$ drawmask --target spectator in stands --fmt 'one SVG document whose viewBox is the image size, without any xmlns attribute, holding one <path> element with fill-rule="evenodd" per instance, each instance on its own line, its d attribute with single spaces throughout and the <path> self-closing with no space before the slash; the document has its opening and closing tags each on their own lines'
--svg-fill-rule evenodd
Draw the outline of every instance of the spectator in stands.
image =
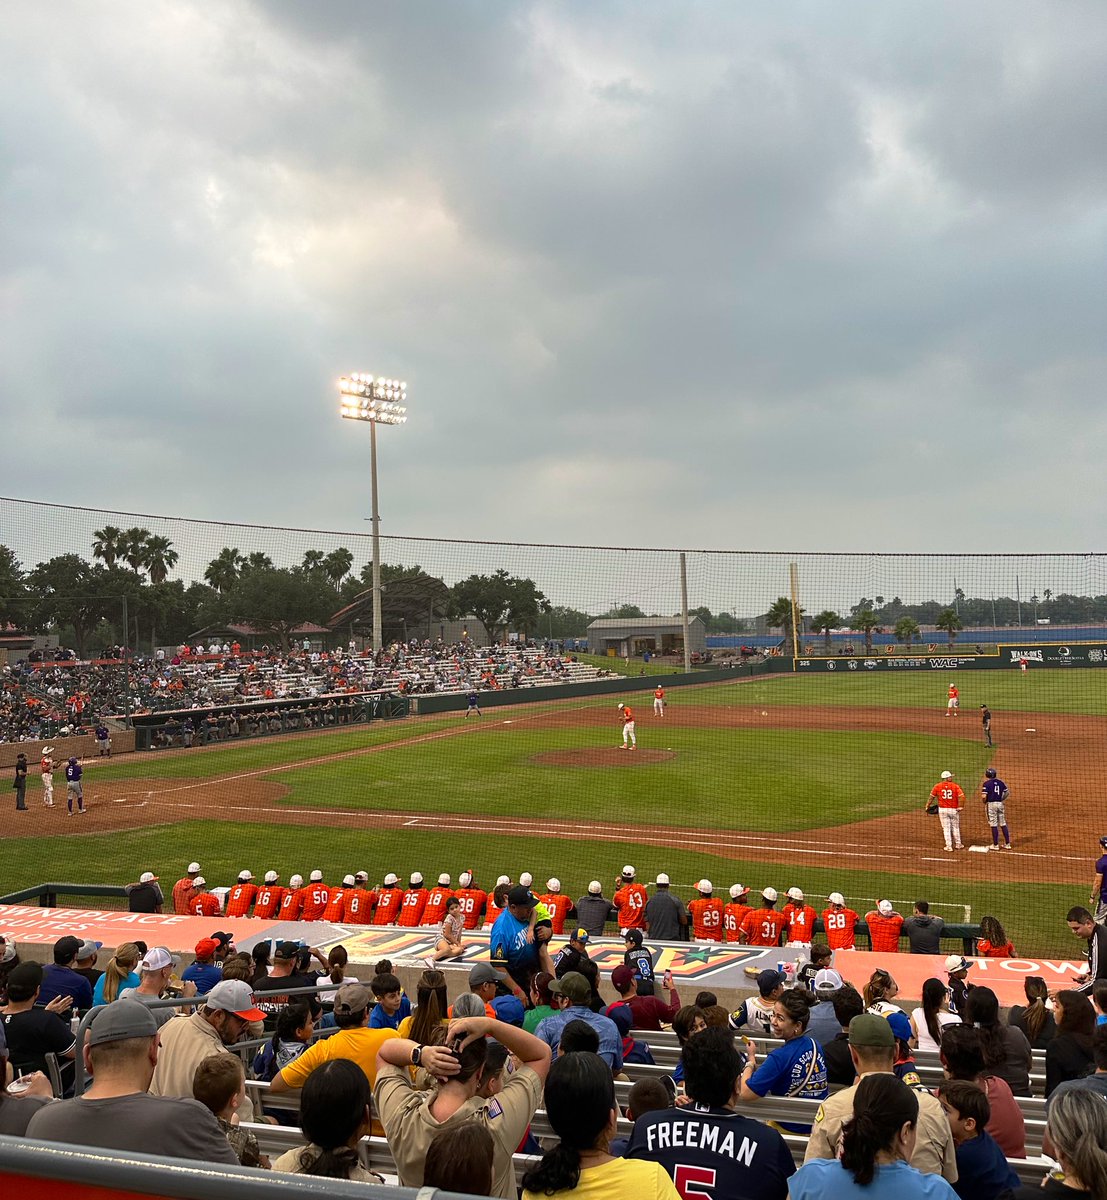
<svg viewBox="0 0 1107 1200">
<path fill-rule="evenodd" d="M 679 1194 L 659 1164 L 612 1157 L 609 1148 L 618 1119 L 612 1076 L 594 1055 L 568 1054 L 558 1059 L 551 1069 L 545 1091 L 546 1110 L 551 1123 L 560 1140 L 556 1148 L 546 1152 L 538 1166 L 527 1171 L 523 1179 L 523 1200 L 536 1200 L 541 1196 L 566 1197 L 579 1190 L 585 1195 L 649 1196 L 655 1200 L 677 1200 Z"/>
<path fill-rule="evenodd" d="M 843 1031 L 834 1011 L 834 999 L 843 986 L 844 982 L 840 974 L 833 969 L 822 969 L 814 976 L 812 989 L 817 1002 L 812 1009 L 807 1031 L 823 1048 Z"/>
<path fill-rule="evenodd" d="M 491 1196 L 492 1188 L 495 1144 L 491 1135 L 483 1125 L 469 1123 L 454 1127 L 436 1136 L 429 1147 L 424 1168 L 424 1187 L 442 1189 L 473 1196 Z"/>
<path fill-rule="evenodd" d="M 1084 1090 L 1078 1090 L 1061 1096 L 1050 1107 L 1047 1122 L 1046 1137 L 1061 1165 L 1063 1180 L 1047 1177 L 1042 1188 L 1025 1185 L 1014 1193 L 1015 1200 L 1026 1200 L 1043 1196 L 1061 1196 L 1070 1198 L 1084 1194 L 1096 1200 L 1107 1199 L 1107 1107 L 1099 1097 Z"/>
<path fill-rule="evenodd" d="M 6 1002 L 7 994 L 7 979 L 13 969 L 20 964 L 17 945 L 11 937 L 0 934 L 0 1003 Z"/>
<path fill-rule="evenodd" d="M 903 934 L 907 936 L 911 954 L 940 954 L 940 943 L 945 923 L 943 918 L 929 914 L 929 903 L 925 900 L 917 900 L 914 906 L 913 915 L 905 919 L 902 929 Z"/>
<path fill-rule="evenodd" d="M 954 1189 L 963 1200 L 1009 1200 L 1011 1190 L 1020 1187 L 1018 1175 L 1009 1165 L 1005 1155 L 985 1128 L 990 1116 L 990 1107 L 985 1094 L 971 1082 L 945 1079 L 938 1089 L 938 1098 L 947 1117 L 956 1148 L 957 1178 L 954 1182 Z"/>
<path fill-rule="evenodd" d="M 266 940 L 256 943 L 251 952 L 254 968 L 251 982 L 257 985 L 260 979 L 268 976 L 271 965 L 271 942 Z"/>
<path fill-rule="evenodd" d="M 513 1200 L 516 1194 L 512 1155 L 522 1139 L 541 1100 L 550 1061 L 550 1050 L 542 1041 L 520 1029 L 486 1018 L 475 1017 L 452 1021 L 447 1032 L 448 1046 L 422 1046 L 401 1037 L 384 1042 L 378 1054 L 375 1102 L 395 1159 L 401 1187 L 422 1187 L 423 1171 L 429 1145 L 441 1132 L 472 1122 L 487 1128 L 495 1143 L 492 1195 Z M 520 1064 L 491 1100 L 477 1096 L 486 1070 L 488 1037 L 508 1048 Z M 428 1093 L 415 1090 L 408 1067 L 423 1065 L 440 1085 Z"/>
<path fill-rule="evenodd" d="M 741 1029 L 748 1025 L 750 1032 L 766 1036 L 772 1036 L 772 1016 L 775 1003 L 783 992 L 785 979 L 781 973 L 774 969 L 764 969 L 757 975 L 758 996 L 748 997 L 731 1016 L 730 1024 L 733 1029 Z"/>
<path fill-rule="evenodd" d="M 921 1005 L 913 1010 L 910 1017 L 912 1031 L 917 1047 L 921 1051 L 939 1052 L 942 1031 L 946 1025 L 960 1023 L 960 1018 L 948 1010 L 949 993 L 944 983 L 935 977 L 924 981 L 921 991 Z"/>
<path fill-rule="evenodd" d="M 57 940 L 53 947 L 53 963 L 46 966 L 43 971 L 38 1004 L 43 1007 L 49 1007 L 50 1001 L 59 996 L 70 996 L 75 1009 L 85 1010 L 92 1006 L 92 989 L 87 980 L 73 969 L 76 964 L 76 956 L 82 945 L 81 939 L 68 935 Z"/>
<path fill-rule="evenodd" d="M 636 1123 L 641 1117 L 653 1112 L 663 1112 L 673 1107 L 674 1094 L 669 1090 L 673 1082 L 668 1079 L 669 1087 L 660 1079 L 646 1078 L 634 1081 L 629 1091 L 625 1115 L 632 1123 Z M 620 1137 L 612 1140 L 610 1151 L 614 1156 L 627 1157 L 630 1137 Z"/>
<path fill-rule="evenodd" d="M 152 1012 L 143 1005 L 126 1001 L 103 1008 L 92 1020 L 84 1048 L 85 1062 L 93 1081 L 80 1097 L 47 1105 L 31 1117 L 26 1136 L 50 1142 L 159 1155 L 211 1163 L 237 1164 L 237 1159 L 214 1117 L 188 1093 L 188 1099 L 147 1094 L 158 1057 L 158 1029 Z"/>
<path fill-rule="evenodd" d="M 526 1010 L 523 1027 L 528 1033 L 533 1033 L 540 1022 L 560 1009 L 565 1002 L 564 997 L 551 991 L 552 976 L 547 972 L 538 972 L 533 980 L 530 995 L 532 1007 Z"/>
<path fill-rule="evenodd" d="M 638 981 L 631 967 L 623 964 L 613 970 L 611 976 L 612 985 L 632 1014 L 632 1028 L 658 1031 L 665 1025 L 670 1025 L 681 1006 L 679 995 L 674 986 L 671 971 L 666 971 L 661 984 L 668 992 L 669 1005 L 654 995 L 643 996 L 638 993 Z"/>
<path fill-rule="evenodd" d="M 956 1194 L 948 1183 L 933 1176 L 923 1176 L 909 1164 L 916 1138 L 921 1096 L 892 1075 L 880 1072 L 863 1079 L 854 1093 L 853 1118 L 844 1123 L 841 1158 L 821 1157 L 806 1161 L 790 1182 L 790 1200 L 815 1200 L 894 1196 L 903 1200 L 953 1200 Z"/>
<path fill-rule="evenodd" d="M 376 1029 L 386 1028 L 397 1030 L 403 1018 L 400 1012 L 401 1004 L 404 997 L 401 982 L 394 974 L 377 972 L 371 982 L 371 989 L 376 1002 L 370 1016 L 370 1027 Z"/>
<path fill-rule="evenodd" d="M 973 964 L 961 955 L 954 954 L 947 957 L 945 961 L 945 969 L 947 974 L 949 994 L 949 1010 L 963 1019 L 967 1003 L 968 995 L 975 985 L 968 981 L 968 972 Z"/>
<path fill-rule="evenodd" d="M 1045 1049 L 1056 1034 L 1056 1026 L 1049 998 L 1048 986 L 1042 976 L 1027 976 L 1024 980 L 1024 989 L 1027 1005 L 1012 1005 L 1008 1015 L 1008 1024 L 1023 1031 L 1032 1049 Z"/>
<path fill-rule="evenodd" d="M 974 1025 L 980 1032 L 985 1065 L 988 1072 L 1006 1081 L 1016 1096 L 1030 1096 L 1031 1047 L 1023 1032 L 1000 1021 L 998 999 L 992 989 L 978 985 L 969 993 L 964 1022 Z"/>
<path fill-rule="evenodd" d="M 600 1037 L 600 1055 L 615 1074 L 622 1069 L 621 1038 L 617 1028 L 609 1018 L 593 1011 L 589 1006 L 592 990 L 586 978 L 578 972 L 569 972 L 559 982 L 562 993 L 569 999 L 569 1007 L 547 1018 L 539 1024 L 534 1035 L 553 1050 L 558 1046 L 562 1029 L 570 1020 L 581 1019 L 594 1028 Z"/>
<path fill-rule="evenodd" d="M 322 1065 L 308 1077 L 304 1085 L 300 1107 L 300 1127 L 308 1141 L 307 1146 L 289 1150 L 274 1161 L 273 1170 L 321 1177 L 353 1180 L 370 1183 L 383 1183 L 381 1177 L 361 1165 L 357 1145 L 371 1129 L 371 1088 L 365 1072 L 349 1060 L 337 1059 Z"/>
<path fill-rule="evenodd" d="M 940 1056 L 947 1077 L 971 1082 L 985 1091 L 989 1101 L 991 1116 L 986 1128 L 1008 1158 L 1025 1158 L 1025 1124 L 1023 1116 L 1010 1088 L 1005 1081 L 986 1073 L 979 1031 L 963 1024 L 953 1024 L 943 1029 Z"/>
<path fill-rule="evenodd" d="M 976 943 L 976 953 L 978 957 L 993 958 L 1015 958 L 1015 950 L 1002 925 L 995 916 L 985 915 L 980 919 L 981 934 Z"/>
<path fill-rule="evenodd" d="M 137 988 L 141 981 L 136 970 L 143 956 L 138 945 L 132 942 L 125 942 L 118 946 L 109 961 L 104 973 L 98 981 L 93 991 L 93 1003 L 97 1005 L 114 1002 L 123 990 Z"/>
<path fill-rule="evenodd" d="M 796 985 L 813 991 L 815 977 L 820 971 L 832 969 L 833 952 L 826 942 L 814 942 L 811 944 L 809 961 L 800 966 L 796 976 Z"/>
<path fill-rule="evenodd" d="M 1068 1091 L 1077 1090 L 1089 1090 L 1107 1099 L 1107 1025 L 1098 1025 L 1093 1036 L 1092 1047 L 1095 1066 L 1095 1070 L 1092 1074 L 1059 1083 L 1047 1099 L 1047 1108 L 1056 1102 L 1057 1098 Z"/>
<path fill-rule="evenodd" d="M 652 996 L 655 990 L 655 962 L 656 952 L 644 943 L 642 928 L 630 928 L 625 931 L 624 944 L 624 961 L 634 972 L 638 994 L 642 996 Z"/>
<path fill-rule="evenodd" d="M 655 893 L 647 902 L 644 917 L 647 932 L 653 939 L 664 941 L 680 941 L 685 935 L 689 918 L 683 901 L 670 892 L 670 880 L 668 874 L 661 873 L 656 876 Z"/>
<path fill-rule="evenodd" d="M 202 1004 L 188 1017 L 176 1018 L 161 1027 L 161 1048 L 149 1088 L 151 1094 L 158 1096 L 191 1096 L 196 1067 L 210 1055 L 226 1053 L 243 1035 L 251 1024 L 263 1022 L 264 1014 L 255 1007 L 250 987 L 242 981 L 222 981 L 207 993 Z"/>
<path fill-rule="evenodd" d="M 560 1029 L 560 1040 L 556 1049 L 556 1057 L 572 1053 L 587 1053 L 593 1055 L 599 1055 L 599 1038 L 597 1032 L 583 1020 L 573 1018 Z"/>
<path fill-rule="evenodd" d="M 140 984 L 135 988 L 127 988 L 120 991 L 119 999 L 131 999 L 148 1004 L 165 997 L 171 978 L 179 960 L 164 947 L 151 947 L 139 963 Z M 159 1028 L 175 1015 L 176 1010 L 169 1007 L 152 1009 Z M 184 982 L 180 994 L 189 997 L 196 995 L 194 984 Z"/>
<path fill-rule="evenodd" d="M 268 1168 L 270 1164 L 268 1158 L 261 1153 L 256 1135 L 240 1126 L 236 1120 L 239 1110 L 246 1102 L 246 1077 L 242 1062 L 236 1055 L 215 1055 L 203 1060 L 196 1069 L 193 1084 L 193 1097 L 211 1112 L 242 1166 Z"/>
<path fill-rule="evenodd" d="M 289 1003 L 277 1017 L 277 1028 L 269 1042 L 259 1051 L 251 1066 L 255 1076 L 271 1083 L 277 1073 L 305 1052 L 311 1042 L 314 1025 L 312 1014 L 308 1004 L 300 999 Z"/>
<path fill-rule="evenodd" d="M 571 971 L 579 971 L 581 963 L 589 958 L 588 951 L 589 934 L 586 929 L 578 927 L 571 933 L 567 945 L 560 950 L 554 962 L 554 973 L 559 979 Z"/>
<path fill-rule="evenodd" d="M 19 1137 L 25 1136 L 27 1124 L 38 1109 L 54 1099 L 50 1079 L 40 1072 L 25 1074 L 20 1082 L 21 1092 L 9 1092 L 7 1088 L 9 1084 L 8 1053 L 3 1024 L 0 1022 L 0 1135 Z"/>
<path fill-rule="evenodd" d="M 489 937 L 489 947 L 492 964 L 501 973 L 504 983 L 516 997 L 526 1004 L 531 979 L 540 966 L 539 946 L 535 934 L 537 901 L 528 888 L 516 884 L 507 894 L 505 907 L 492 927 Z"/>
<path fill-rule="evenodd" d="M 1094 1067 L 1092 1040 L 1095 1028 L 1095 1016 L 1093 1007 L 1089 999 L 1076 990 L 1058 992 L 1054 998 L 1057 1033 L 1046 1048 L 1045 1060 L 1046 1072 L 1045 1094 L 1047 1099 L 1061 1082 L 1086 1076 Z"/>
<path fill-rule="evenodd" d="M 837 1155 L 841 1133 L 853 1113 L 857 1091 L 865 1079 L 874 1075 L 894 1075 L 895 1037 L 888 1021 L 878 1016 L 865 1013 L 852 1019 L 846 1034 L 857 1081 L 826 1099 L 818 1111 L 805 1155 L 805 1162 L 814 1159 L 833 1159 Z M 958 1179 L 954 1140 L 941 1104 L 930 1093 L 920 1092 L 915 1139 L 905 1158 L 922 1174 L 939 1175 L 952 1182 Z"/>
<path fill-rule="evenodd" d="M 606 922 L 613 913 L 611 902 L 602 895 L 602 883 L 596 880 L 589 882 L 587 894 L 576 902 L 579 925 L 591 936 L 602 936 Z"/>
<path fill-rule="evenodd" d="M 69 1023 L 60 1015 L 68 1013 L 73 1000 L 68 996 L 58 996 L 43 1007 L 38 1006 L 43 975 L 43 967 L 35 961 L 16 965 L 9 975 L 7 1004 L 0 1011 L 10 1061 L 21 1070 L 47 1073 L 46 1055 L 52 1053 L 63 1059 L 73 1059 L 75 1055 L 75 1041 Z"/>
<path fill-rule="evenodd" d="M 1107 1023 L 1107 983 L 1100 983 L 1093 988 L 1092 998 L 1096 1013 L 1096 1021 L 1097 1027 Z"/>
<path fill-rule="evenodd" d="M 429 968 L 439 961 L 461 958 L 464 952 L 463 938 L 464 926 L 464 919 L 461 912 L 461 902 L 457 897 L 452 895 L 445 901 L 445 914 L 440 922 L 434 953 L 425 960 Z"/>
<path fill-rule="evenodd" d="M 86 938 L 77 953 L 75 971 L 86 978 L 95 991 L 97 983 L 104 973 L 96 965 L 99 950 L 103 944 Z"/>
<path fill-rule="evenodd" d="M 182 972 L 182 980 L 195 985 L 197 995 L 206 995 L 222 978 L 221 968 L 215 965 L 214 957 L 219 945 L 213 938 L 203 938 L 194 947 L 194 961 Z"/>
<path fill-rule="evenodd" d="M 192 862 L 188 866 L 186 875 L 177 881 L 172 888 L 172 894 L 173 910 L 176 915 L 189 915 L 188 903 L 193 889 L 193 883 L 196 877 L 200 875 L 200 863 Z"/>
<path fill-rule="evenodd" d="M 622 1051 L 624 1064 L 634 1064 L 655 1065 L 655 1059 L 647 1042 L 634 1039 L 631 1033 L 633 1018 L 629 1005 L 619 1002 L 608 1007 L 605 1013 L 615 1024 L 621 1038 Z M 726 1015 L 723 1009 L 724 1021 Z"/>
<path fill-rule="evenodd" d="M 426 969 L 417 981 L 417 1002 L 412 1014 L 401 1022 L 398 1028 L 399 1036 L 413 1040 L 422 1045 L 441 1040 L 438 1033 L 448 1022 L 447 1011 L 448 1005 L 446 979 L 442 972 L 436 969 Z"/>
<path fill-rule="evenodd" d="M 749 1060 L 742 1074 L 741 1098 L 747 1102 L 756 1101 L 769 1094 L 824 1100 L 827 1095 L 827 1078 L 825 1061 L 820 1045 L 806 1033 L 814 998 L 805 991 L 794 989 L 782 993 L 774 1003 L 772 1022 L 773 1036 L 782 1039 L 784 1044 L 769 1052 L 761 1066 L 757 1066 L 755 1053 L 751 1047 Z"/>
<path fill-rule="evenodd" d="M 296 973 L 295 968 L 300 948 L 297 943 L 289 941 L 277 942 L 273 955 L 273 962 L 269 974 L 254 981 L 254 988 L 257 994 L 258 1006 L 265 1014 L 266 1029 L 273 1030 L 279 1013 L 290 998 L 287 993 L 291 990 L 318 986 L 316 976 Z M 321 1005 L 316 997 L 300 997 L 309 1003 L 314 1017 L 318 1017 L 321 1012 Z"/>
<path fill-rule="evenodd" d="M 1107 979 L 1107 927 L 1096 923 L 1090 912 L 1085 908 L 1079 906 L 1071 908 L 1067 915 L 1067 922 L 1072 934 L 1087 941 L 1088 966 L 1083 974 L 1077 981 L 1079 992 L 1090 994 L 1096 983 Z"/>
</svg>

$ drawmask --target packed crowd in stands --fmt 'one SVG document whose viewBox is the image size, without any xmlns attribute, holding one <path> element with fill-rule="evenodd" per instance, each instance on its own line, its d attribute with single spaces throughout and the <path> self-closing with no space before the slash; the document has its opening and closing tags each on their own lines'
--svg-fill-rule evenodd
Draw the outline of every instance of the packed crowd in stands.
<svg viewBox="0 0 1107 1200">
<path fill-rule="evenodd" d="M 301 699 L 314 711 L 316 698 L 370 693 L 404 695 L 477 692 L 585 681 L 606 674 L 561 653 L 553 645 L 519 644 L 490 647 L 414 640 L 408 644 L 393 644 L 376 656 L 360 651 L 355 643 L 333 650 L 319 650 L 309 642 L 287 652 L 267 646 L 245 651 L 237 641 L 178 647 L 173 653 L 159 649 L 153 657 L 132 656 L 120 647 L 110 647 L 110 657 L 80 663 L 69 650 L 65 658 L 18 661 L 0 668 L 0 742 L 49 740 L 81 733 L 98 720 L 155 713 Z"/>
</svg>

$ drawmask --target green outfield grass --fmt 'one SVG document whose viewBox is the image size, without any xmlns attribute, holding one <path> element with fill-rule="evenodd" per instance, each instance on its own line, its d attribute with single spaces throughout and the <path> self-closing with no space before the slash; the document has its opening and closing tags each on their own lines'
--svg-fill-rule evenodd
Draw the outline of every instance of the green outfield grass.
<svg viewBox="0 0 1107 1200">
<path fill-rule="evenodd" d="M 581 662 L 599 669 L 605 669 L 615 674 L 636 678 L 641 676 L 670 675 L 683 672 L 683 665 L 664 664 L 653 662 L 645 663 L 639 658 L 633 658 L 627 663 L 620 657 L 574 652 L 573 657 Z"/>
<path fill-rule="evenodd" d="M 194 821 L 126 833 L 68 839 L 10 838 L 6 843 L 5 885 L 13 891 L 48 880 L 75 879 L 92 883 L 116 884 L 133 880 L 145 869 L 159 874 L 166 892 L 192 858 L 200 859 L 209 882 L 229 884 L 244 867 L 258 873 L 278 869 L 284 878 L 319 867 L 329 881 L 363 868 L 376 883 L 391 869 L 404 878 L 417 868 L 429 879 L 446 870 L 455 878 L 461 870 L 474 866 L 485 886 L 502 872 L 514 878 L 527 869 L 540 881 L 556 873 L 573 900 L 584 894 L 590 878 L 604 880 L 607 895 L 623 863 L 631 862 L 646 881 L 662 870 L 670 873 L 676 890 L 689 900 L 693 882 L 707 875 L 721 892 L 737 881 L 755 888 L 800 886 L 819 911 L 828 892 L 839 889 L 862 915 L 879 898 L 890 897 L 906 915 L 914 898 L 927 898 L 949 922 L 963 920 L 963 906 L 969 905 L 973 921 L 988 912 L 1000 916 L 1021 955 L 1077 958 L 1080 947 L 1065 925 L 1064 913 L 1084 889 L 1051 885 L 965 883 L 907 875 L 849 870 L 797 861 L 794 870 L 748 860 L 736 861 L 697 851 L 645 847 L 633 840 L 604 842 L 593 839 L 508 838 L 420 828 L 414 838 L 410 831 L 335 831 L 324 828 Z"/>
<path fill-rule="evenodd" d="M 915 671 L 847 672 L 843 666 L 842 673 L 810 675 L 760 675 L 743 684 L 723 684 L 693 690 L 675 689 L 668 696 L 673 705 L 681 703 L 686 695 L 691 703 L 736 706 L 766 704 L 804 706 L 829 706 L 834 705 L 945 710 L 947 687 L 955 681 L 960 691 L 961 721 L 979 722 L 978 704 L 987 703 L 994 716 L 997 731 L 1005 711 L 1036 711 L 1107 716 L 1107 668 L 1037 669 L 1023 674 L 1016 669 L 1007 670 Z"/>
</svg>

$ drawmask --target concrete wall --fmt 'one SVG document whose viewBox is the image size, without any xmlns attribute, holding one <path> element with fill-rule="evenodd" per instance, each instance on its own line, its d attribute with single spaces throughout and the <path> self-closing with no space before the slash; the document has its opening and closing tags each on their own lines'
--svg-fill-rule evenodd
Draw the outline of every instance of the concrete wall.
<svg viewBox="0 0 1107 1200">
<path fill-rule="evenodd" d="M 95 757 L 97 752 L 95 739 L 91 734 L 30 742 L 0 744 L 0 769 L 13 768 L 19 753 L 26 754 L 32 775 L 37 775 L 42 748 L 48 745 L 53 747 L 53 757 L 57 765 L 55 769 L 55 789 L 58 785 L 59 772 L 63 772 L 66 760 L 74 755 L 82 759 Z M 135 735 L 133 730 L 113 728 L 111 737 L 113 753 L 129 753 L 135 749 Z M 64 800 L 64 778 L 62 778 L 62 791 Z"/>
</svg>

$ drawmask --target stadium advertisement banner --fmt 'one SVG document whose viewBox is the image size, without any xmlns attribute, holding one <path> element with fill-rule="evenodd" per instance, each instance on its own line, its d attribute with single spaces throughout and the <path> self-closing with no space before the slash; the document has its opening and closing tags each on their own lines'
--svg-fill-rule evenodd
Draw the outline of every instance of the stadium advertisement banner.
<svg viewBox="0 0 1107 1200">
<path fill-rule="evenodd" d="M 1024 658 L 1028 668 L 1055 667 L 1099 667 L 1107 665 L 1107 642 L 1046 645 L 1039 643 L 1031 645 L 1001 645 L 1000 650 L 1001 665 L 1006 668 L 1019 667 Z"/>
<path fill-rule="evenodd" d="M 868 672 L 906 670 L 954 670 L 992 668 L 1000 665 L 995 656 L 973 656 L 950 654 L 935 654 L 915 657 L 899 656 L 842 657 L 832 658 L 809 657 L 795 660 L 795 671 L 807 672 L 864 673 Z"/>
</svg>

